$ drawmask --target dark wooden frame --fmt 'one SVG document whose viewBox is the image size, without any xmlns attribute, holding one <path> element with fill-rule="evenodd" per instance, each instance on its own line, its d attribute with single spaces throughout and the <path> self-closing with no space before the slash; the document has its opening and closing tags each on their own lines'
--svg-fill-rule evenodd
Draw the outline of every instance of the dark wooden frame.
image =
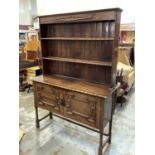
<svg viewBox="0 0 155 155">
<path fill-rule="evenodd" d="M 106 143 L 111 143 L 113 107 L 114 107 L 116 99 L 116 88 L 115 90 L 116 80 L 117 54 L 119 38 L 119 35 L 121 8 L 112 8 L 114 9 L 109 9 L 89 11 L 73 13 L 58 14 L 54 15 L 42 16 L 39 17 L 41 32 L 40 30 L 40 35 L 42 50 L 42 60 L 43 76 L 35 79 L 34 84 L 35 109 L 36 111 L 36 127 L 39 128 L 39 122 L 48 117 L 52 118 L 52 115 L 54 115 L 68 121 L 79 125 L 99 133 L 100 134 L 100 138 L 98 155 L 102 155 L 102 150 Z M 60 113 L 54 112 L 55 105 L 53 105 L 53 111 L 49 104 L 40 100 L 42 91 L 45 91 L 50 94 L 48 90 L 60 89 L 60 91 L 58 100 L 56 104 L 60 107 L 60 111 L 66 109 L 65 105 L 67 101 L 63 93 L 70 91 L 74 94 L 78 92 L 85 95 L 84 97 L 88 95 L 97 99 L 101 103 L 95 103 L 99 111 L 95 109 L 99 114 L 95 118 L 99 120 L 99 125 L 91 125 L 79 122 Z M 39 119 L 38 112 L 38 108 L 42 108 L 50 111 L 49 114 Z M 108 122 L 109 124 L 109 132 L 104 134 L 104 128 Z M 107 136 L 107 140 L 103 143 L 103 136 Z M 85 114 L 77 113 L 82 116 L 87 117 Z"/>
</svg>

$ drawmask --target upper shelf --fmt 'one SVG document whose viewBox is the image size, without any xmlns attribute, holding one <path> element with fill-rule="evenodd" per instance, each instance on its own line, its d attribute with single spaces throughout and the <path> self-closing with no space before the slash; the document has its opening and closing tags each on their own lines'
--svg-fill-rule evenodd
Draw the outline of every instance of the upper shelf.
<svg viewBox="0 0 155 155">
<path fill-rule="evenodd" d="M 78 63 L 87 64 L 95 65 L 106 66 L 112 66 L 112 62 L 101 61 L 93 60 L 79 59 L 69 58 L 55 57 L 50 56 L 48 57 L 42 57 L 42 59 L 49 60 L 61 61 L 66 62 Z"/>
<path fill-rule="evenodd" d="M 115 39 L 113 38 L 85 38 L 75 37 L 77 38 L 73 37 L 72 38 L 66 37 L 50 37 L 46 38 L 39 38 L 42 40 L 97 40 L 101 41 L 102 40 L 108 41 L 112 41 Z"/>
</svg>

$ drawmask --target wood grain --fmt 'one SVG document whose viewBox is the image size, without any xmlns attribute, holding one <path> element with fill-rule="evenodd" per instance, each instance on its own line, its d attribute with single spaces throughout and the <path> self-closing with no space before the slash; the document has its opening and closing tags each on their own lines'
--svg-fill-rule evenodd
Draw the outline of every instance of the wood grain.
<svg viewBox="0 0 155 155">
<path fill-rule="evenodd" d="M 94 61 L 96 60 L 92 61 L 94 60 L 79 59 L 66 58 L 60 57 L 54 57 L 48 56 L 50 57 L 42 57 L 42 59 L 51 60 L 59 61 L 66 62 L 80 63 L 85 64 L 95 65 L 104 66 L 112 66 L 112 63 L 111 62 L 99 61 Z"/>
<path fill-rule="evenodd" d="M 113 8 L 111 9 L 107 9 L 70 13 L 51 15 L 43 16 L 39 17 L 40 25 L 40 36 L 42 53 L 43 75 L 35 78 L 34 81 L 34 95 L 36 115 L 36 127 L 39 128 L 39 122 L 48 116 L 52 117 L 52 113 L 59 117 L 87 128 L 92 129 L 100 134 L 99 148 L 98 155 L 102 155 L 103 141 L 103 135 L 108 136 L 107 141 L 110 145 L 111 140 L 112 118 L 113 105 L 115 101 L 115 85 L 117 62 L 117 51 L 119 39 L 119 32 L 121 9 L 119 8 Z M 51 111 L 50 114 L 40 119 L 38 116 L 38 107 Z M 108 134 L 104 134 L 104 127 L 109 123 L 109 130 Z"/>
<path fill-rule="evenodd" d="M 64 88 L 70 90 L 87 94 L 104 98 L 105 97 L 111 94 L 109 85 L 104 85 L 88 82 L 82 81 L 84 80 L 80 80 L 73 78 L 71 78 L 63 76 L 56 75 L 51 76 L 45 75 L 44 76 L 40 76 L 36 77 L 34 81 L 41 83 L 44 83 L 49 85 L 54 86 L 61 88 Z"/>
</svg>

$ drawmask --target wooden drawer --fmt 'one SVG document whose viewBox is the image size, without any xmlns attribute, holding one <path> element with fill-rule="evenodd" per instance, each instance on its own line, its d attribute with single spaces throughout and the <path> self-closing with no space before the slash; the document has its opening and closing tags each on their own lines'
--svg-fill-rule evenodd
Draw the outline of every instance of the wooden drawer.
<svg viewBox="0 0 155 155">
<path fill-rule="evenodd" d="M 100 109 L 101 99 L 98 97 L 91 96 L 76 92 L 70 91 L 66 91 L 65 97 L 65 101 L 64 116 L 65 116 L 72 119 L 77 121 L 81 123 L 83 123 L 89 125 L 93 127 L 99 128 L 100 113 Z"/>
<path fill-rule="evenodd" d="M 36 101 L 37 106 L 44 108 L 53 112 L 60 113 L 61 113 L 60 98 L 62 90 L 57 88 L 46 85 L 40 83 L 36 83 L 35 86 L 35 91 L 36 89 L 35 93 L 36 93 L 35 95 L 37 99 L 37 103 Z"/>
</svg>

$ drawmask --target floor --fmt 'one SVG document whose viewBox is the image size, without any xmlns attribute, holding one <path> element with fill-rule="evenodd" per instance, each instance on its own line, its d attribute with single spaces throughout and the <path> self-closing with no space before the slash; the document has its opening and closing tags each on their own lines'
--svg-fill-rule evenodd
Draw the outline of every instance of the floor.
<svg viewBox="0 0 155 155">
<path fill-rule="evenodd" d="M 20 143 L 19 148 L 19 154 L 22 155 L 97 155 L 98 149 L 98 143 L 99 135 L 92 131 L 86 130 L 86 129 L 70 123 L 59 118 L 55 117 L 51 120 L 47 118 L 40 123 L 41 128 L 36 130 L 35 123 L 35 113 L 33 103 L 34 103 L 33 96 L 33 92 L 28 93 L 26 92 L 21 92 L 19 95 L 19 107 L 20 127 L 24 130 L 25 134 Z M 135 139 L 135 92 L 133 88 L 128 95 L 127 102 L 122 106 L 124 107 L 117 106 L 115 112 L 113 119 L 113 124 L 112 133 L 113 133 L 111 145 L 107 145 L 103 151 L 103 155 L 134 155 Z M 40 117 L 46 115 L 47 111 L 40 109 L 39 112 Z"/>
</svg>

